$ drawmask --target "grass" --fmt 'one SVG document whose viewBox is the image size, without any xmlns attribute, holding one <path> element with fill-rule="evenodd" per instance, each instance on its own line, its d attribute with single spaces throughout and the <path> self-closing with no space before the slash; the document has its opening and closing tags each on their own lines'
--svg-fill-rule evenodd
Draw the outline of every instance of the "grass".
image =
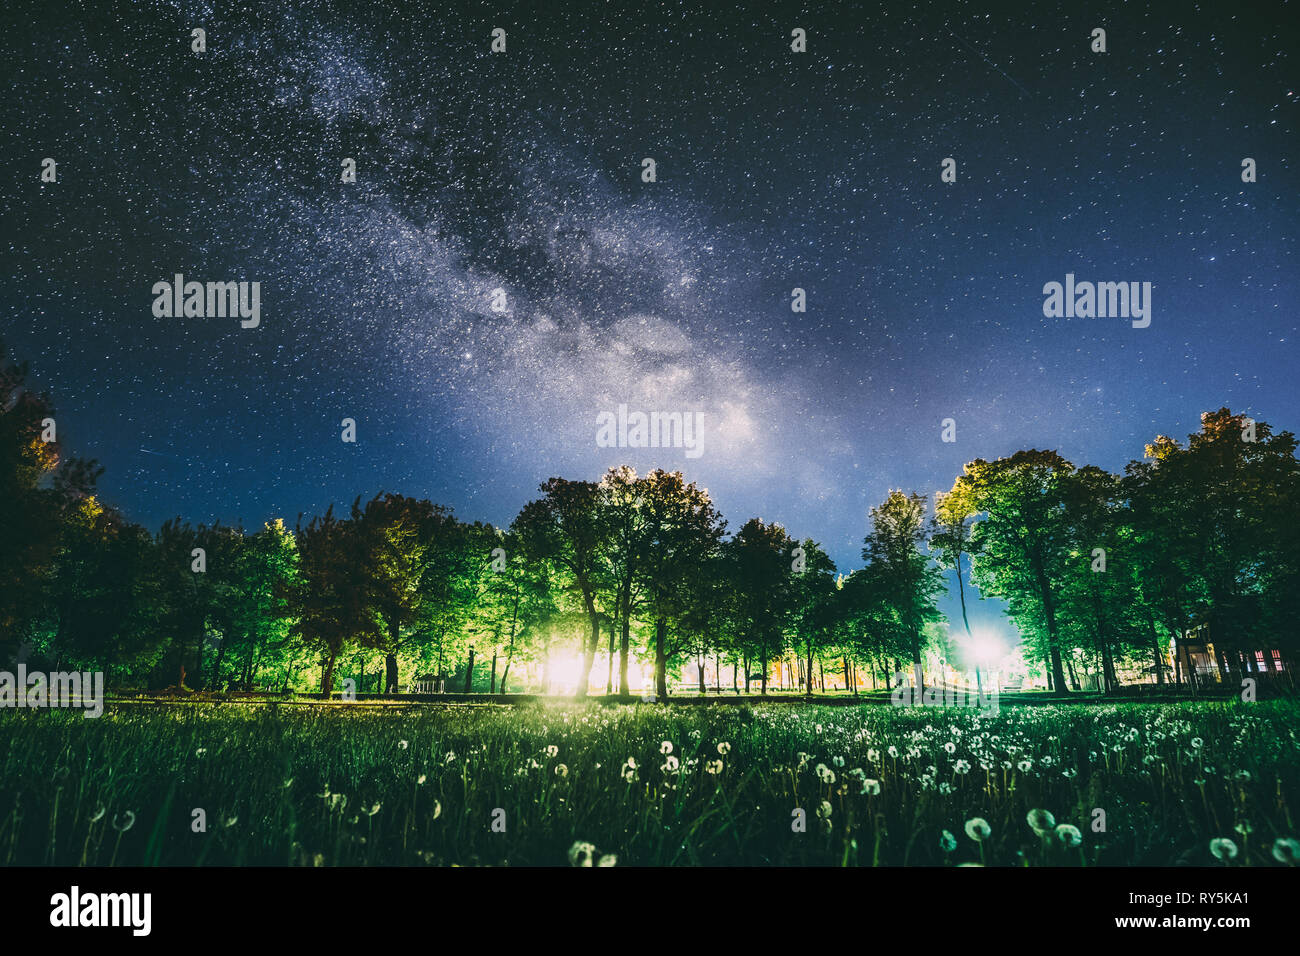
<svg viewBox="0 0 1300 956">
<path fill-rule="evenodd" d="M 1283 865 L 1300 848 L 1293 810 L 1300 788 L 1299 705 L 1290 701 L 1007 707 L 998 712 L 871 707 L 760 705 L 666 708 L 649 705 L 433 705 L 396 711 L 223 705 L 111 709 L 98 721 L 63 711 L 0 712 L 0 862 L 9 865 L 566 865 L 571 861 L 626 865 Z M 207 829 L 196 833 L 198 808 Z"/>
</svg>

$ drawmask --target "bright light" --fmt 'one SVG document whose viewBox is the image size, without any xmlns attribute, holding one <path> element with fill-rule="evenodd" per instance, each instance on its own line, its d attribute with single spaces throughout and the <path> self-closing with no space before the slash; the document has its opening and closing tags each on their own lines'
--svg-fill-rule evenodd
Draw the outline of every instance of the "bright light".
<svg viewBox="0 0 1300 956">
<path fill-rule="evenodd" d="M 981 630 L 974 630 L 967 646 L 969 655 L 977 665 L 987 668 L 1004 656 L 1007 650 L 1006 646 L 999 636 L 989 631 Z"/>
<path fill-rule="evenodd" d="M 562 695 L 575 693 L 581 680 L 582 657 L 575 653 L 557 653 L 550 658 L 550 686 L 542 691 Z M 600 654 L 588 675 L 588 693 L 604 693 L 608 671 L 608 654 Z M 640 663 L 635 655 L 629 655 L 628 670 L 629 690 L 635 694 L 641 691 L 646 687 L 647 679 Z M 615 682 L 618 682 L 618 656 L 616 651 L 614 663 Z"/>
</svg>

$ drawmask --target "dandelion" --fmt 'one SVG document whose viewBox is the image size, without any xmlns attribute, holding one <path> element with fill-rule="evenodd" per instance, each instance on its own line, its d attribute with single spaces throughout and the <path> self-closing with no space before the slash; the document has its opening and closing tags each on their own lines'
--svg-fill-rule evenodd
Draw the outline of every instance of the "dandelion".
<svg viewBox="0 0 1300 956">
<path fill-rule="evenodd" d="M 964 775 L 968 773 L 972 766 L 965 759 L 958 759 L 954 765 L 954 770 L 957 774 Z"/>
<path fill-rule="evenodd" d="M 673 753 L 673 745 L 671 741 L 665 740 L 661 743 L 660 752 L 663 755 L 667 755 Z"/>
<path fill-rule="evenodd" d="M 872 778 L 863 778 L 860 794 L 874 796 L 879 795 L 881 791 L 881 785 L 880 781 Z"/>
<path fill-rule="evenodd" d="M 1038 834 L 1051 830 L 1056 826 L 1053 814 L 1046 810 L 1040 808 L 1030 809 L 1026 819 L 1029 826 Z"/>
<path fill-rule="evenodd" d="M 1211 840 L 1209 845 L 1211 852 L 1215 858 L 1221 861 L 1225 861 L 1233 859 L 1238 855 L 1238 849 L 1235 843 L 1231 839 L 1220 837 Z"/>
<path fill-rule="evenodd" d="M 890 758 L 895 759 L 898 757 L 898 751 L 896 746 L 892 745 L 888 747 L 887 753 Z"/>
<path fill-rule="evenodd" d="M 728 742 L 720 742 L 717 746 L 717 752 L 721 755 L 727 755 L 730 751 L 732 745 Z"/>
<path fill-rule="evenodd" d="M 630 757 L 620 771 L 621 776 L 628 782 L 634 782 L 637 778 L 637 769 L 634 761 Z"/>
<path fill-rule="evenodd" d="M 672 773 L 678 771 L 680 764 L 679 759 L 675 756 L 670 755 L 661 767 L 661 770 L 665 773 Z"/>
<path fill-rule="evenodd" d="M 828 818 L 832 815 L 832 805 L 827 801 L 822 801 L 816 812 L 818 817 L 823 819 Z"/>
<path fill-rule="evenodd" d="M 449 751 L 446 755 L 444 759 L 444 764 L 449 765 L 456 761 L 456 755 L 454 751 Z"/>
<path fill-rule="evenodd" d="M 964 828 L 968 837 L 977 842 L 982 842 L 990 836 L 991 832 L 991 827 L 984 818 L 976 817 L 966 821 Z"/>
<path fill-rule="evenodd" d="M 114 829 L 121 833 L 125 833 L 133 827 L 135 820 L 135 814 L 131 811 L 125 811 L 120 815 L 115 815 L 112 821 L 112 825 Z"/>
<path fill-rule="evenodd" d="M 558 746 L 553 744 L 546 747 L 546 754 L 548 758 L 555 758 L 558 754 Z"/>
<path fill-rule="evenodd" d="M 715 760 L 706 763 L 705 767 L 708 773 L 715 775 L 720 774 L 723 768 L 723 760 Z"/>
<path fill-rule="evenodd" d="M 602 854 L 596 864 L 597 867 L 612 867 L 617 865 L 617 856 L 614 854 Z"/>
<path fill-rule="evenodd" d="M 939 843 L 942 850 L 946 853 L 953 851 L 956 847 L 956 839 L 950 831 L 945 829 L 941 833 Z"/>
<path fill-rule="evenodd" d="M 846 762 L 844 757 L 840 756 L 837 756 L 832 759 L 832 764 L 837 768 L 843 768 Z"/>
<path fill-rule="evenodd" d="M 1196 737 L 1191 740 L 1191 746 L 1195 749 L 1200 749 L 1203 745 L 1203 741 L 1201 737 Z"/>
<path fill-rule="evenodd" d="M 566 764 L 560 763 L 555 766 L 554 771 L 557 776 L 561 778 L 567 777 L 569 770 Z"/>
<path fill-rule="evenodd" d="M 398 745 L 399 749 L 404 750 L 408 749 L 409 745 L 409 741 L 402 739 L 398 741 Z"/>
<path fill-rule="evenodd" d="M 1056 836 L 1061 843 L 1068 847 L 1078 847 L 1082 841 L 1081 831 L 1075 826 L 1068 824 L 1061 824 L 1056 827 Z"/>
<path fill-rule="evenodd" d="M 417 785 L 422 785 L 426 782 L 427 778 L 427 774 L 421 774 L 416 778 Z"/>
<path fill-rule="evenodd" d="M 952 742 L 950 741 L 944 744 L 944 750 L 950 755 L 954 754 L 957 746 Z"/>
<path fill-rule="evenodd" d="M 381 809 L 381 802 L 375 802 L 368 811 L 368 815 L 371 817 L 375 816 Z"/>
<path fill-rule="evenodd" d="M 89 822 L 94 823 L 103 818 L 106 812 L 106 808 L 101 804 L 91 816 Z"/>
<path fill-rule="evenodd" d="M 435 800 L 434 803 L 432 819 L 437 819 L 441 816 L 442 809 L 440 801 Z"/>
<path fill-rule="evenodd" d="M 880 756 L 880 752 L 875 749 L 868 749 L 867 754 L 867 760 L 872 763 L 878 763 Z"/>
<path fill-rule="evenodd" d="M 1278 862 L 1292 864 L 1300 862 L 1300 841 L 1290 837 L 1277 838 L 1272 847 L 1272 855 Z"/>
<path fill-rule="evenodd" d="M 208 749 L 204 747 L 200 747 L 195 750 L 195 755 L 199 757 L 206 755 Z"/>
<path fill-rule="evenodd" d="M 596 851 L 596 847 L 588 842 L 578 841 L 573 843 L 568 852 L 568 859 L 571 866 L 592 867 L 592 858 Z"/>
<path fill-rule="evenodd" d="M 1029 772 L 1032 767 L 1032 761 L 1028 759 L 1024 759 L 1017 764 L 1018 769 L 1022 772 Z"/>
</svg>

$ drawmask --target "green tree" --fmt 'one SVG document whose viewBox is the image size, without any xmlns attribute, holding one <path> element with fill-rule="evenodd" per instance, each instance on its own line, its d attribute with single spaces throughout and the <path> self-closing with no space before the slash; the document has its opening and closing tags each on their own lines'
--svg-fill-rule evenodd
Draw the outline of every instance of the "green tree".
<svg viewBox="0 0 1300 956">
<path fill-rule="evenodd" d="M 581 667 L 577 690 L 578 697 L 585 697 L 599 641 L 604 599 L 607 587 L 606 560 L 610 534 L 605 514 L 601 511 L 601 491 L 596 483 L 555 477 L 539 486 L 543 497 L 525 505 L 513 524 L 529 560 L 548 562 L 563 575 L 563 586 L 575 594 L 586 617 L 589 632 L 581 641 Z"/>
<path fill-rule="evenodd" d="M 74 519 L 80 501 L 91 495 L 95 482 L 102 471 L 94 462 L 65 456 L 59 441 L 54 409 L 48 394 L 33 392 L 27 385 L 28 365 L 11 362 L 4 344 L 0 340 L 0 660 L 12 657 L 45 603 L 45 591 L 60 551 L 60 539 L 67 522 Z"/>
<path fill-rule="evenodd" d="M 927 623 L 941 619 L 935 599 L 944 589 L 941 576 L 923 549 L 926 538 L 924 518 L 926 498 L 918 495 L 907 495 L 900 491 L 891 491 L 885 502 L 870 510 L 872 529 L 865 538 L 863 557 L 867 562 L 876 598 L 896 623 L 913 663 L 917 693 L 925 692 L 922 657 L 924 629 Z"/>
<path fill-rule="evenodd" d="M 1055 690 L 1062 692 L 1067 688 L 1062 660 L 1061 623 L 1058 619 L 1057 592 L 1064 578 L 1073 546 L 1065 500 L 1074 466 L 1055 452 L 1030 450 L 991 462 L 978 460 L 967 465 L 958 485 L 981 515 L 972 533 L 972 575 L 984 594 L 1003 598 L 1025 641 L 1038 648 L 1049 661 Z"/>
</svg>

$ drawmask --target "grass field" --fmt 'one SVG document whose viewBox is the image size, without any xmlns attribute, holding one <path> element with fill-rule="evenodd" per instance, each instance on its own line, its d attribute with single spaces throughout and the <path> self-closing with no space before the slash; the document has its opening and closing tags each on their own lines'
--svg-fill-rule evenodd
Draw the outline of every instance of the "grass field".
<svg viewBox="0 0 1300 956">
<path fill-rule="evenodd" d="M 585 705 L 553 703 L 527 706 L 439 705 L 388 711 L 224 705 L 111 709 L 97 721 L 73 712 L 0 712 L 0 861 L 6 864 L 479 865 L 960 865 L 1284 865 L 1300 852 L 1294 807 L 1300 794 L 1299 704 L 1292 702 L 1006 707 L 999 712 L 863 707 Z M 204 811 L 206 831 L 196 832 L 196 808 Z"/>
</svg>

